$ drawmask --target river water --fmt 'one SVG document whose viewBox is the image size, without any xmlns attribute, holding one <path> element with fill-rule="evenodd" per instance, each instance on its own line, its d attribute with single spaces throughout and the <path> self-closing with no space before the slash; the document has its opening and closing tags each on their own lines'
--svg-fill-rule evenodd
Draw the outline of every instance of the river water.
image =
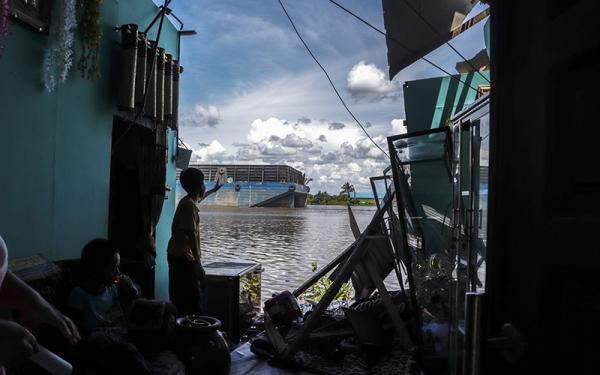
<svg viewBox="0 0 600 375">
<path fill-rule="evenodd" d="M 206 264 L 214 261 L 247 260 L 260 263 L 264 270 L 262 277 L 262 293 L 263 299 L 275 292 L 286 290 L 292 291 L 308 278 L 312 271 L 311 264 L 316 261 L 319 267 L 326 265 L 355 240 L 350 229 L 346 206 L 309 206 L 303 209 L 265 208 L 229 208 L 200 206 L 200 223 L 202 262 Z M 352 208 L 361 231 L 365 228 L 371 220 L 376 208 L 367 206 L 357 206 Z"/>
</svg>

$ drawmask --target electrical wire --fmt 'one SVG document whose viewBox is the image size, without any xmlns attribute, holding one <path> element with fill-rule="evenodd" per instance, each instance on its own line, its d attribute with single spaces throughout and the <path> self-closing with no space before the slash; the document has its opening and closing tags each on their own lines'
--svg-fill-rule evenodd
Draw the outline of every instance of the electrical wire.
<svg viewBox="0 0 600 375">
<path fill-rule="evenodd" d="M 338 98 L 346 110 L 362 130 L 369 140 L 385 155 L 389 158 L 389 156 L 374 140 L 369 134 L 365 128 L 355 115 L 352 112 L 347 105 L 334 84 L 327 71 L 319 61 L 301 36 L 292 19 L 288 13 L 286 9 L 281 0 L 278 1 L 283 11 L 290 22 L 293 29 L 300 40 L 312 58 L 324 73 Z"/>
<path fill-rule="evenodd" d="M 406 50 L 411 53 L 416 53 L 415 51 L 408 47 L 398 40 L 389 35 L 385 32 L 379 29 L 370 23 L 335 1 L 333 0 L 327 0 L 360 21 L 378 33 L 384 36 Z M 475 92 L 479 92 L 479 90 L 473 87 L 456 76 L 452 74 L 437 64 L 423 56 L 418 59 L 423 60 L 447 75 L 452 79 L 456 80 L 467 87 L 475 91 Z"/>
<path fill-rule="evenodd" d="M 441 33 L 420 13 L 415 8 L 410 2 L 406 0 L 402 0 L 413 12 L 416 15 L 437 35 L 440 37 L 443 37 Z M 444 43 L 451 48 L 456 54 L 476 72 L 486 81 L 489 83 L 491 83 L 489 79 L 484 75 L 463 55 L 448 41 Z"/>
</svg>

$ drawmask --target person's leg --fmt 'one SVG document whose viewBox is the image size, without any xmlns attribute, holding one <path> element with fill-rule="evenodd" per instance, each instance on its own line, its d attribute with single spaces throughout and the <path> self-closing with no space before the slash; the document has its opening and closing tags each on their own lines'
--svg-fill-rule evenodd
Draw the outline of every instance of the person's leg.
<svg viewBox="0 0 600 375">
<path fill-rule="evenodd" d="M 198 282 L 198 274 L 195 262 L 186 260 L 182 258 L 173 257 L 169 257 L 169 277 L 170 283 L 169 288 L 171 300 L 178 310 L 178 315 L 200 314 L 200 294 Z"/>
<path fill-rule="evenodd" d="M 177 267 L 174 260 L 172 256 L 168 255 L 168 270 L 169 288 L 168 286 L 169 292 L 169 297 L 170 301 L 174 303 L 176 306 L 175 299 L 176 299 L 175 276 L 178 270 L 176 269 Z"/>
<path fill-rule="evenodd" d="M 206 288 L 205 279 L 205 271 L 201 264 L 195 264 L 195 268 L 197 277 L 196 282 L 198 286 L 197 289 L 198 293 L 196 306 L 197 305 L 200 313 L 207 311 L 206 300 L 206 293 L 205 286 Z"/>
</svg>

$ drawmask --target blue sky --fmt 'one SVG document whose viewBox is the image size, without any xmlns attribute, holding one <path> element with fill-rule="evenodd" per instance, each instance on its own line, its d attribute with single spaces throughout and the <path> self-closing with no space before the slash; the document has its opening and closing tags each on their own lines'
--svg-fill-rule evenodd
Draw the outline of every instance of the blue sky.
<svg viewBox="0 0 600 375">
<path fill-rule="evenodd" d="M 196 30 L 199 35 L 182 38 L 181 59 L 185 70 L 181 80 L 180 136 L 194 151 L 194 159 L 199 162 L 284 163 L 297 167 L 313 178 L 312 189 L 337 193 L 343 182 L 350 181 L 360 190 L 368 190 L 368 177 L 379 174 L 387 163 L 377 149 L 369 143 L 339 102 L 322 73 L 301 44 L 276 0 L 174 0 L 171 7 L 188 29 Z M 360 120 L 370 125 L 368 131 L 381 145 L 385 145 L 385 137 L 402 131 L 403 108 L 402 85 L 405 81 L 444 75 L 423 61 L 417 62 L 403 71 L 391 82 L 387 80 L 387 50 L 384 38 L 325 0 L 288 1 L 284 3 L 304 39 L 328 71 L 349 106 Z M 339 0 L 342 4 L 380 28 L 384 30 L 381 0 Z M 481 23 L 452 41 L 453 45 L 469 58 L 485 47 Z M 459 58 L 449 47 L 443 46 L 427 56 L 452 73 Z M 478 5 L 472 15 L 484 8 Z"/>
</svg>

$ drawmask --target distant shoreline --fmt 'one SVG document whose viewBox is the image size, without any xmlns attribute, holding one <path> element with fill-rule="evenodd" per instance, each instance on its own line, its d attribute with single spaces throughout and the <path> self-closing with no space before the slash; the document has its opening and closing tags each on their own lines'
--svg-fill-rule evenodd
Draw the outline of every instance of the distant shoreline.
<svg viewBox="0 0 600 375">
<path fill-rule="evenodd" d="M 345 206 L 348 204 L 345 202 L 340 202 L 320 203 L 310 202 L 307 204 L 317 206 Z M 372 201 L 361 201 L 349 204 L 351 205 L 349 206 L 376 206 L 376 204 L 374 200 Z"/>
</svg>

